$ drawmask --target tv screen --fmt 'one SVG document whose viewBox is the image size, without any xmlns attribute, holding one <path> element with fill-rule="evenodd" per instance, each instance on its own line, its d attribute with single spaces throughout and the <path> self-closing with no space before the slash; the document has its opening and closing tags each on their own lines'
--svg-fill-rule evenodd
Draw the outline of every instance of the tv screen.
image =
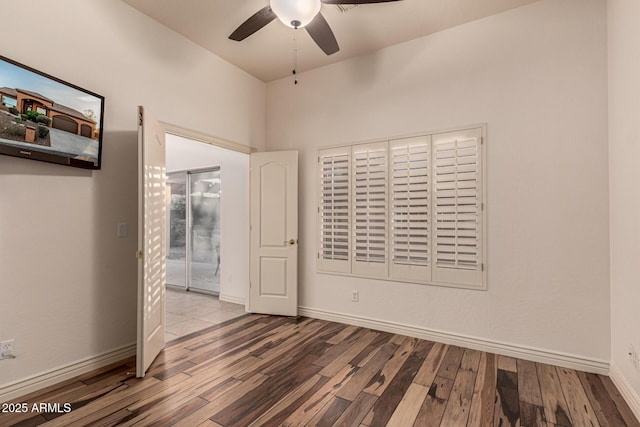
<svg viewBox="0 0 640 427">
<path fill-rule="evenodd" d="M 88 169 L 100 169 L 102 148 L 104 97 L 18 63 L 0 55 L 0 154 L 32 159 Z"/>
</svg>

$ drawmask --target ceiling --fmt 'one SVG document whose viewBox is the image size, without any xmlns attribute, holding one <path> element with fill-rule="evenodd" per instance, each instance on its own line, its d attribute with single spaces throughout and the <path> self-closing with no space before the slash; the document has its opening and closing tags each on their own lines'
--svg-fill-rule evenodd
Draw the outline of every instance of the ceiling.
<svg viewBox="0 0 640 427">
<path fill-rule="evenodd" d="M 323 4 L 321 12 L 333 30 L 341 50 L 330 56 L 326 56 L 303 29 L 295 30 L 287 27 L 277 19 L 246 39 L 240 42 L 229 40 L 228 36 L 249 17 L 268 4 L 268 0 L 121 0 L 145 14 L 261 80 L 267 82 L 291 75 L 294 62 L 294 45 L 298 47 L 297 71 L 302 72 L 413 39 L 445 29 L 531 3 L 538 0 L 405 0 L 387 3 L 360 5 L 344 12 L 334 5 Z"/>
</svg>

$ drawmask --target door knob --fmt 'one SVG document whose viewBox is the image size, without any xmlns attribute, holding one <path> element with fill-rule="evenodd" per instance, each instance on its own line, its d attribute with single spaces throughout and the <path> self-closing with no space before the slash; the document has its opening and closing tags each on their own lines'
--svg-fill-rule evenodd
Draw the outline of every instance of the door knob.
<svg viewBox="0 0 640 427">
<path fill-rule="evenodd" d="M 288 245 L 293 245 L 297 243 L 297 240 L 293 239 L 291 239 L 287 242 L 284 242 L 290 244 Z"/>
</svg>

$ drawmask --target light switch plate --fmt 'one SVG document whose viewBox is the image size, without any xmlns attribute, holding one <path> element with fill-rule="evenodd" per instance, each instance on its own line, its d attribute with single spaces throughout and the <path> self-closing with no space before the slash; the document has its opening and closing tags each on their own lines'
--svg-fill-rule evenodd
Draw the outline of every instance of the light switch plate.
<svg viewBox="0 0 640 427">
<path fill-rule="evenodd" d="M 126 223 L 118 223 L 117 226 L 117 236 L 120 237 L 127 237 L 128 235 L 128 224 Z"/>
</svg>

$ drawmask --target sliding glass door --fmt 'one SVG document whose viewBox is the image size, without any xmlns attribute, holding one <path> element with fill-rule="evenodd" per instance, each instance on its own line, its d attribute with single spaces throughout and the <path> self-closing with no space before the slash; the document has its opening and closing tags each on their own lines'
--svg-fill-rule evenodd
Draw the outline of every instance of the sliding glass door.
<svg viewBox="0 0 640 427">
<path fill-rule="evenodd" d="M 221 199 L 220 182 L 220 169 L 217 167 L 205 170 L 168 173 L 168 183 L 171 190 L 169 204 L 169 248 L 167 260 L 167 283 L 184 289 L 208 293 L 220 293 L 220 205 Z"/>
<path fill-rule="evenodd" d="M 186 201 L 187 197 L 186 190 L 186 183 L 187 177 L 185 173 L 168 173 L 167 178 L 168 201 L 167 212 L 167 227 L 168 245 L 166 265 L 167 275 L 167 284 L 173 286 L 184 288 L 187 286 L 186 269 L 187 258 L 186 247 Z"/>
<path fill-rule="evenodd" d="M 203 291 L 219 293 L 220 287 L 220 198 L 220 173 L 219 169 L 205 171 L 189 172 L 189 181 L 190 207 L 189 211 L 190 233 L 189 282 L 189 288 Z"/>
</svg>

